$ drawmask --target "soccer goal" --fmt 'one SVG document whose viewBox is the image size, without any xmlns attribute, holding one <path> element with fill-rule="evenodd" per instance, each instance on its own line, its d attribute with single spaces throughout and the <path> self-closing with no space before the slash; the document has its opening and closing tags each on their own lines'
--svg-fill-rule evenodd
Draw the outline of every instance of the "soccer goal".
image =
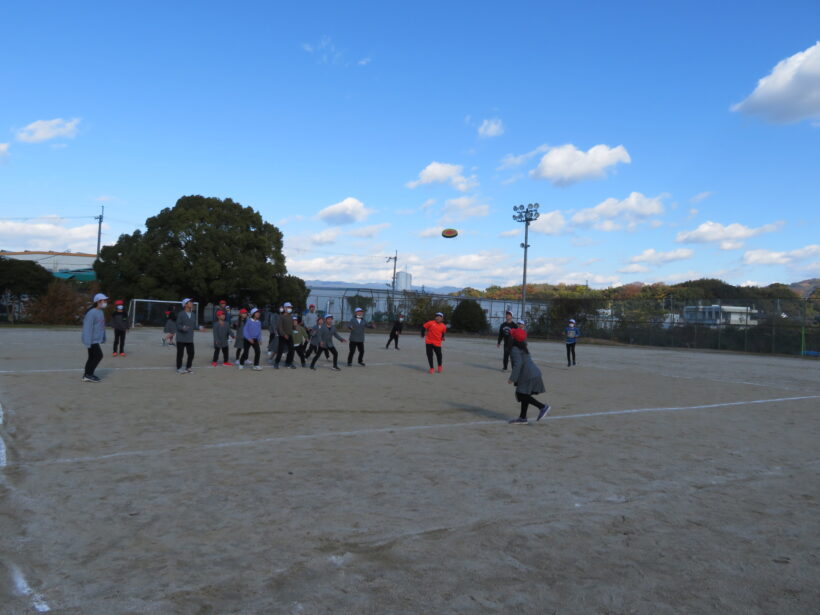
<svg viewBox="0 0 820 615">
<path fill-rule="evenodd" d="M 129 304 L 128 315 L 128 319 L 131 327 L 140 326 L 152 326 L 163 327 L 167 319 L 166 312 L 171 312 L 175 314 L 183 309 L 179 301 L 168 301 L 145 299 L 132 299 Z M 195 322 L 199 323 L 199 306 L 198 302 L 193 302 L 193 307 L 192 312 L 195 318 Z"/>
</svg>

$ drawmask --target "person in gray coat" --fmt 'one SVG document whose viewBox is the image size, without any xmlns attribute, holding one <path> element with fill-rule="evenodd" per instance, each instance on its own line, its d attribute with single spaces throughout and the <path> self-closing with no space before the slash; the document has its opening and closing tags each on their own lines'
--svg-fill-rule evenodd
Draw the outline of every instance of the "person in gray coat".
<svg viewBox="0 0 820 615">
<path fill-rule="evenodd" d="M 187 298 L 181 301 L 184 310 L 177 315 L 177 357 L 176 362 L 177 372 L 181 374 L 190 374 L 194 356 L 194 333 L 197 327 L 196 318 L 192 313 L 193 303 L 193 299 Z M 185 370 L 182 367 L 183 354 L 187 354 L 187 361 Z"/>
<path fill-rule="evenodd" d="M 226 320 L 226 312 L 219 309 L 216 313 L 216 319 L 213 324 L 214 352 L 212 362 L 213 367 L 217 367 L 220 352 L 223 354 L 223 366 L 230 366 L 234 365 L 229 361 L 229 339 L 235 338 L 235 334 L 231 328 L 231 326 Z"/>
<path fill-rule="evenodd" d="M 104 356 L 100 345 L 106 342 L 105 327 L 105 319 L 104 310 L 107 306 L 108 297 L 102 293 L 97 293 L 93 298 L 94 304 L 84 316 L 81 340 L 88 352 L 87 361 L 84 369 L 83 382 L 98 383 L 102 380 L 93 373 Z"/>
<path fill-rule="evenodd" d="M 339 335 L 333 323 L 333 316 L 328 314 L 325 318 L 325 323 L 323 327 L 318 329 L 319 339 L 319 347 L 328 351 L 332 354 L 333 360 L 333 369 L 337 371 L 341 371 L 337 363 L 338 357 L 338 353 L 333 344 L 334 337 L 343 343 L 347 341 Z M 315 365 L 321 353 L 317 350 L 310 366 L 311 370 L 315 370 Z"/>
<path fill-rule="evenodd" d="M 351 367 L 354 354 L 358 349 L 358 364 L 364 367 L 365 363 L 363 362 L 364 352 L 365 328 L 369 325 L 364 318 L 364 310 L 358 306 L 354 311 L 354 318 L 349 322 L 348 327 L 350 331 L 349 353 L 348 355 L 347 366 Z"/>
<path fill-rule="evenodd" d="M 541 372 L 530 356 L 526 341 L 526 333 L 522 327 L 511 331 L 513 342 L 511 350 L 512 368 L 508 383 L 515 385 L 516 399 L 521 404 L 519 417 L 508 422 L 512 424 L 528 424 L 527 411 L 529 405 L 533 405 L 539 409 L 538 419 L 539 421 L 550 411 L 550 406 L 537 401 L 533 396 L 546 391 L 542 378 Z"/>
</svg>

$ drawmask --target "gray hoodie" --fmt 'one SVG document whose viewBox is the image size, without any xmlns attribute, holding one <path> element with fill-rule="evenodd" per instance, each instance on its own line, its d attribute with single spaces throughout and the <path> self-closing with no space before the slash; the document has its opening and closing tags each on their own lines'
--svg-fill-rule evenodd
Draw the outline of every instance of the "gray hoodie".
<svg viewBox="0 0 820 615">
<path fill-rule="evenodd" d="M 105 343 L 106 339 L 105 330 L 105 316 L 103 310 L 95 307 L 89 310 L 84 317 L 81 338 L 82 343 L 88 348 L 95 344 Z"/>
</svg>

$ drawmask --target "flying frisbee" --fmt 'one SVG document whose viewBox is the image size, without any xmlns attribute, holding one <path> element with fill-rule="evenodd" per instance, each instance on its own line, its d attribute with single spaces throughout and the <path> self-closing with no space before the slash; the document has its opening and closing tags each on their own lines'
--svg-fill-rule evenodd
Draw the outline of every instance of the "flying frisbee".
<svg viewBox="0 0 820 615">
<path fill-rule="evenodd" d="M 458 235 L 458 231 L 455 229 L 449 228 L 448 229 L 444 229 L 441 233 L 442 237 L 447 238 L 454 238 Z"/>
</svg>

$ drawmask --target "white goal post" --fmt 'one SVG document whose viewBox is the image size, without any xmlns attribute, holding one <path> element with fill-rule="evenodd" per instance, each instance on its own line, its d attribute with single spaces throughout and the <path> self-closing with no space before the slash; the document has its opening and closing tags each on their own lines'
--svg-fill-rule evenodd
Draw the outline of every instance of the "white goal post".
<svg viewBox="0 0 820 615">
<path fill-rule="evenodd" d="M 132 299 L 129 304 L 128 313 L 128 321 L 131 327 L 140 326 L 150 326 L 163 327 L 167 321 L 166 310 L 176 314 L 183 309 L 179 301 L 169 301 L 145 299 Z M 199 323 L 199 306 L 198 302 L 193 302 L 193 308 L 192 312 L 195 318 L 195 322 Z"/>
</svg>

